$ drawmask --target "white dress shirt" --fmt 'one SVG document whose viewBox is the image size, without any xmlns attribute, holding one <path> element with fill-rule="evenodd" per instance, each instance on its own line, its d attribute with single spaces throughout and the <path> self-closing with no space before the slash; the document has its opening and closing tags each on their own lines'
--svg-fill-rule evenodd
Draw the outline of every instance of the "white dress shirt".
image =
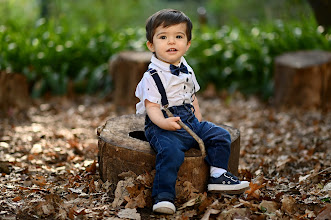
<svg viewBox="0 0 331 220">
<path fill-rule="evenodd" d="M 173 106 L 177 106 L 185 104 L 192 104 L 192 97 L 200 88 L 195 76 L 193 69 L 188 65 L 184 57 L 182 57 L 179 66 L 182 62 L 191 74 L 186 74 L 181 72 L 178 76 L 171 74 L 170 69 L 170 64 L 164 62 L 158 59 L 153 55 L 151 59 L 151 63 L 149 64 L 149 68 L 155 69 L 160 77 L 162 83 L 166 91 L 167 97 L 169 103 L 169 107 Z M 144 103 L 146 99 L 154 103 L 160 104 L 160 108 L 162 109 L 161 99 L 161 95 L 151 74 L 147 70 L 143 76 L 136 89 L 135 94 L 140 100 L 140 102 L 136 104 L 136 114 L 145 114 L 146 112 Z"/>
</svg>

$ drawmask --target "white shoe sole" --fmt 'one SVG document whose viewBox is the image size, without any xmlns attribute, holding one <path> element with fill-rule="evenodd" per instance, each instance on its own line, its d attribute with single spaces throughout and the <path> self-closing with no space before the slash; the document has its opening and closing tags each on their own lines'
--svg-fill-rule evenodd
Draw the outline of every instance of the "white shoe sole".
<svg viewBox="0 0 331 220">
<path fill-rule="evenodd" d="M 241 183 L 239 184 L 228 185 L 222 184 L 208 184 L 208 191 L 213 192 L 224 192 L 228 193 L 237 194 L 244 192 L 245 190 L 249 188 L 249 182 L 247 181 L 241 181 Z"/>
<path fill-rule="evenodd" d="M 176 211 L 175 205 L 173 203 L 166 201 L 161 201 L 163 202 L 158 202 L 158 203 L 153 205 L 153 212 L 155 212 L 165 214 L 174 214 Z"/>
</svg>

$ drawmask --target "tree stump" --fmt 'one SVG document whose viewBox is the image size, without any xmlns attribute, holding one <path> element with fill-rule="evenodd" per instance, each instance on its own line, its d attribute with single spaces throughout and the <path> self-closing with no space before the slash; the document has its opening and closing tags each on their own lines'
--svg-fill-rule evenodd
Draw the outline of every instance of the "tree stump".
<svg viewBox="0 0 331 220">
<path fill-rule="evenodd" d="M 134 106 L 138 101 L 134 94 L 137 85 L 141 79 L 143 75 L 147 69 L 150 62 L 152 56 L 152 52 L 124 51 L 115 55 L 110 59 L 109 66 L 109 71 L 111 75 L 114 87 L 114 91 L 113 96 L 115 105 L 121 107 L 130 106 Z"/>
<path fill-rule="evenodd" d="M 29 105 L 30 99 L 28 89 L 28 83 L 26 77 L 21 74 L 15 73 L 7 73 L 3 71 L 0 71 L 0 117 L 5 116 L 11 115 L 19 113 L 25 113 L 24 111 Z"/>
<path fill-rule="evenodd" d="M 324 110 L 327 110 L 331 108 L 331 52 L 315 50 L 313 51 L 302 51 L 287 53 L 283 55 L 276 57 L 275 62 L 275 70 L 274 74 L 275 80 L 275 100 L 274 100 L 276 107 L 299 107 L 307 109 L 315 108 L 316 109 L 320 108 Z"/>
<path fill-rule="evenodd" d="M 146 140 L 144 133 L 144 128 L 145 116 L 139 115 L 125 115 L 108 120 L 105 125 L 98 128 L 99 167 L 100 174 L 103 181 L 109 180 L 112 183 L 118 184 L 119 179 L 118 175 L 123 172 L 132 171 L 138 175 L 154 170 L 155 166 L 155 159 L 156 155 L 154 151 Z M 209 175 L 209 167 L 202 157 L 199 149 L 191 149 L 185 153 L 185 158 L 178 174 L 178 180 L 191 182 L 196 189 L 200 192 L 205 192 Z M 231 146 L 231 154 L 228 168 L 233 174 L 238 175 L 238 171 L 240 147 L 240 134 L 239 130 L 225 125 L 220 125 L 230 132 L 232 141 Z"/>
</svg>

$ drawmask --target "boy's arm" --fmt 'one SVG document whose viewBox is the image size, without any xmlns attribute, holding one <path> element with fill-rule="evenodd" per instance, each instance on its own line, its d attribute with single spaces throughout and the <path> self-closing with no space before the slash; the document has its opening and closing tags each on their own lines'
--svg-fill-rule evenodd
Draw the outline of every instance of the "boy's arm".
<svg viewBox="0 0 331 220">
<path fill-rule="evenodd" d="M 145 103 L 145 105 L 146 111 L 151 121 L 159 127 L 166 130 L 174 131 L 181 128 L 181 126 L 176 122 L 181 119 L 179 118 L 181 117 L 173 117 L 165 118 L 160 108 L 160 105 L 149 101 L 146 98 Z"/>
<path fill-rule="evenodd" d="M 200 111 L 198 100 L 198 99 L 194 94 L 194 100 L 192 104 L 193 104 L 195 111 L 194 113 L 196 117 L 199 121 L 200 123 L 202 120 L 202 115 Z"/>
</svg>

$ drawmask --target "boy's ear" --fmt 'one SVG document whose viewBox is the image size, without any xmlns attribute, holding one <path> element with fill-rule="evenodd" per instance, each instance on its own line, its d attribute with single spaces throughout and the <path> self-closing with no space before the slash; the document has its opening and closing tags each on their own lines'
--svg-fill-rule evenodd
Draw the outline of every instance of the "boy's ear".
<svg viewBox="0 0 331 220">
<path fill-rule="evenodd" d="M 186 49 L 186 51 L 190 48 L 191 44 L 191 41 L 188 41 Z"/>
<path fill-rule="evenodd" d="M 147 41 L 146 44 L 148 48 L 151 52 L 155 52 L 154 46 L 153 43 L 152 43 L 149 41 Z"/>
</svg>

